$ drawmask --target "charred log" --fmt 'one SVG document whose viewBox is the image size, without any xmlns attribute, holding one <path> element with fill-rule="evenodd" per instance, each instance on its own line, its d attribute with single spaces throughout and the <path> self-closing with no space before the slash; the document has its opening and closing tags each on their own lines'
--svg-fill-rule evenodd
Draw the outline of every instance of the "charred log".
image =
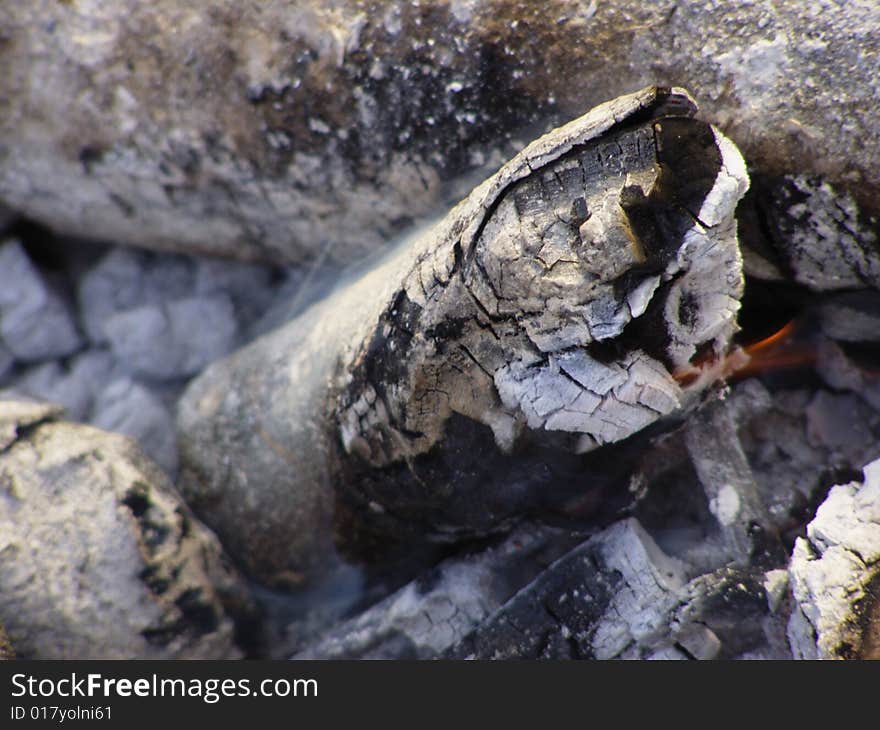
<svg viewBox="0 0 880 730">
<path fill-rule="evenodd" d="M 607 103 L 532 143 L 426 233 L 405 243 L 290 324 L 209 369 L 191 387 L 179 408 L 184 490 L 197 509 L 257 576 L 310 573 L 332 552 L 330 524 L 338 507 L 387 534 L 417 533 L 431 540 L 448 541 L 506 530 L 545 493 L 558 474 L 518 479 L 504 465 L 533 452 L 573 474 L 594 449 L 624 440 L 688 405 L 720 371 L 710 366 L 724 354 L 735 329 L 742 279 L 733 212 L 749 181 L 737 149 L 713 127 L 692 117 L 696 107 L 684 91 L 652 88 Z M 590 490 L 590 475 L 580 473 L 576 488 Z"/>
</svg>

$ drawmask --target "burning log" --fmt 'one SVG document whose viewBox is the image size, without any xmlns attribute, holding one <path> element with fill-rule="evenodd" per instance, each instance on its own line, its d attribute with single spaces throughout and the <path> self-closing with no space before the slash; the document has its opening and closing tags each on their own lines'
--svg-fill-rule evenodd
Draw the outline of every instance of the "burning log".
<svg viewBox="0 0 880 730">
<path fill-rule="evenodd" d="M 692 402 L 712 377 L 681 384 L 675 374 L 721 357 L 735 328 L 743 279 L 733 213 L 749 182 L 738 150 L 712 126 L 692 118 L 696 107 L 685 91 L 651 87 L 605 104 L 529 145 L 427 232 L 405 243 L 294 321 L 209 369 L 192 384 L 179 409 L 183 491 L 194 507 L 252 573 L 266 580 L 315 574 L 334 553 L 332 522 L 340 514 L 383 534 L 443 541 L 490 534 L 508 527 L 546 498 L 548 490 L 583 496 L 595 483 L 584 471 L 595 448 L 623 441 Z"/>
<path fill-rule="evenodd" d="M 517 560 L 530 560 L 535 539 L 517 554 L 509 544 L 540 533 L 519 531 L 499 550 L 447 561 L 433 580 L 414 582 L 362 614 L 325 630 L 295 658 L 432 657 L 491 659 L 632 658 L 695 659 L 727 658 L 874 657 L 877 650 L 877 584 L 876 465 L 866 466 L 864 482 L 832 488 L 803 538 L 798 538 L 792 559 L 780 549 L 760 550 L 769 544 L 759 531 L 751 536 L 756 514 L 777 529 L 783 528 L 799 491 L 783 477 L 780 466 L 801 461 L 799 480 L 815 476 L 820 464 L 834 461 L 822 454 L 812 463 L 793 453 L 771 467 L 756 455 L 757 441 L 783 448 L 799 448 L 793 433 L 773 414 L 789 397 L 776 404 L 755 380 L 738 383 L 727 400 L 713 402 L 690 418 L 694 425 L 666 435 L 659 442 L 683 441 L 679 448 L 665 448 L 661 457 L 664 469 L 674 471 L 674 491 L 663 490 L 658 483 L 670 480 L 661 467 L 644 472 L 647 494 L 636 510 L 640 520 L 624 519 L 583 541 L 533 576 L 502 604 L 484 572 L 490 559 L 492 576 L 508 576 Z M 711 491 L 745 452 L 749 452 L 743 477 L 748 479 L 752 462 L 771 483 L 743 491 L 757 500 L 725 514 L 724 503 L 735 501 Z M 731 460 L 717 454 L 717 446 L 702 451 L 692 432 L 708 419 L 708 439 L 724 434 L 723 446 L 735 453 Z M 704 505 L 691 528 L 680 520 L 702 499 Z M 748 438 L 744 450 L 736 431 L 728 431 L 732 420 Z M 705 535 L 710 515 L 719 526 Z M 713 458 L 718 458 L 718 472 L 707 474 Z M 876 440 L 860 447 L 877 450 Z M 823 450 L 817 442 L 809 450 Z M 781 510 L 778 500 L 789 501 Z"/>
<path fill-rule="evenodd" d="M 319 576 L 312 590 L 283 595 L 255 586 L 275 655 L 328 656 L 874 657 L 880 645 L 875 475 L 880 442 L 878 194 L 877 8 L 852 3 L 834 14 L 809 4 L 581 2 L 555 0 L 530 8 L 518 0 L 400 3 L 267 2 L 242 6 L 209 0 L 196 11 L 178 0 L 97 4 L 35 0 L 11 7 L 0 41 L 0 209 L 0 273 L 0 383 L 68 404 L 70 416 L 132 433 L 172 471 L 176 462 L 166 410 L 183 381 L 246 335 L 238 298 L 165 256 L 154 257 L 166 287 L 138 289 L 149 262 L 130 252 L 113 251 L 84 279 L 75 271 L 94 262 L 68 235 L 112 237 L 114 242 L 288 262 L 324 257 L 350 261 L 393 240 L 391 234 L 473 186 L 462 173 L 495 165 L 529 136 L 623 90 L 657 81 L 683 83 L 707 101 L 701 115 L 745 151 L 753 174 L 752 191 L 736 210 L 747 284 L 739 319 L 750 362 L 725 355 L 742 282 L 730 219 L 745 177 L 735 152 L 712 127 L 690 118 L 691 102 L 680 92 L 648 91 L 620 100 L 532 146 L 432 230 L 363 267 L 291 324 L 203 376 L 181 408 L 188 494 L 256 577 L 285 586 Z M 58 421 L 56 408 L 5 402 L 0 405 L 0 623 L 23 656 L 235 656 L 232 623 L 241 586 L 219 548 L 159 473 L 118 437 Z M 337 552 L 363 536 L 375 550 L 386 537 L 447 560 L 371 608 L 413 575 L 411 565 L 368 580 L 349 564 L 333 572 Z M 5 205 L 57 230 L 57 251 Z M 239 289 L 266 294 L 275 275 L 252 270 Z M 668 427 L 697 397 L 702 405 L 678 431 Z M 732 387 L 700 391 L 735 370 Z M 566 519 L 566 531 L 531 521 Z M 12 652 L 0 626 L 0 658 Z"/>
</svg>

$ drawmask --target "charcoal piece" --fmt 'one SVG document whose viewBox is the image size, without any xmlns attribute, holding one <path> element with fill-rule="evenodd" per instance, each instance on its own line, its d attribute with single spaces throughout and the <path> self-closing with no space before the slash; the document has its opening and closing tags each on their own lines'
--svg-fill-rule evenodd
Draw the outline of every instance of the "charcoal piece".
<svg viewBox="0 0 880 730">
<path fill-rule="evenodd" d="M 741 446 L 732 412 L 723 400 L 715 400 L 705 404 L 687 422 L 685 441 L 699 479 L 707 498 L 709 509 L 715 519 L 729 557 L 742 566 L 764 558 L 759 553 L 779 546 L 774 545 L 773 527 L 770 516 L 760 494 L 747 458 Z"/>
<path fill-rule="evenodd" d="M 225 557 L 215 536 L 194 518 L 162 472 L 127 438 L 82 425 L 53 421 L 57 413 L 48 406 L 23 402 L 2 402 L 0 416 L 5 445 L 0 453 L 0 618 L 19 657 L 52 659 L 125 658 L 234 658 L 242 655 L 235 642 L 234 615 L 245 615 L 250 609 L 248 591 Z"/>
<path fill-rule="evenodd" d="M 650 88 L 609 102 L 530 144 L 433 227 L 357 273 L 297 319 L 204 371 L 182 398 L 178 419 L 183 467 L 181 483 L 188 499 L 248 569 L 265 580 L 281 571 L 315 575 L 323 556 L 332 556 L 331 523 L 338 509 L 372 531 L 409 539 L 448 542 L 502 532 L 547 498 L 548 489 L 582 493 L 602 482 L 585 477 L 585 458 L 600 445 L 621 442 L 693 402 L 713 377 L 711 369 L 690 381 L 678 371 L 700 372 L 691 360 L 720 359 L 734 330 L 743 281 L 732 212 L 748 184 L 744 163 L 733 145 L 711 126 L 693 119 L 694 104 L 683 90 Z"/>
<path fill-rule="evenodd" d="M 358 615 L 335 626 L 308 642 L 291 658 L 298 659 L 392 659 L 435 658 L 468 634 L 523 585 L 527 583 L 572 543 L 572 537 L 550 528 L 525 525 L 515 530 L 498 545 L 473 554 L 450 559 Z M 301 635 L 302 629 L 292 627 Z"/>
<path fill-rule="evenodd" d="M 64 407 L 68 419 L 79 421 L 86 420 L 91 409 L 97 393 L 118 375 L 118 369 L 112 356 L 105 350 L 86 350 L 74 356 L 65 365 L 58 361 L 53 361 L 29 368 L 13 379 L 7 388 L 2 391 L 6 394 L 15 393 L 56 403 Z"/>
<path fill-rule="evenodd" d="M 607 529 L 560 558 L 443 655 L 452 659 L 610 659 L 614 658 L 681 659 L 705 659 L 751 657 L 788 658 L 784 612 L 774 613 L 768 599 L 764 573 L 755 568 L 719 568 L 688 580 L 686 565 L 665 555 L 635 520 L 626 520 Z"/>
<path fill-rule="evenodd" d="M 789 548 L 811 518 L 833 479 L 847 478 L 863 464 L 880 456 L 880 418 L 866 400 L 851 394 L 830 392 L 822 388 L 785 388 L 769 391 L 756 378 L 733 385 L 730 399 L 738 426 L 739 440 L 746 455 L 762 502 L 770 516 L 772 525 L 783 534 Z M 830 367 L 822 364 L 826 345 L 819 344 L 819 372 L 828 381 L 831 377 Z M 836 381 L 835 387 L 846 388 L 841 381 Z"/>
<path fill-rule="evenodd" d="M 785 278 L 819 292 L 868 287 L 880 288 L 880 249 L 875 222 L 868 220 L 851 195 L 840 192 L 823 179 L 794 174 L 772 185 L 764 194 L 767 199 L 761 202 L 766 220 L 765 227 Z"/>
<path fill-rule="evenodd" d="M 855 467 L 871 458 L 877 452 L 876 435 L 880 426 L 880 416 L 855 395 L 849 394 L 836 394 L 820 389 L 810 401 L 806 408 L 807 436 L 810 444 L 827 448 L 833 460 L 848 463 Z"/>
<path fill-rule="evenodd" d="M 880 342 L 880 293 L 866 289 L 860 291 L 838 294 L 822 301 L 818 307 L 818 318 L 821 329 L 826 336 L 838 342 Z"/>
<path fill-rule="evenodd" d="M 829 387 L 837 391 L 849 391 L 859 396 L 878 412 L 880 412 L 880 379 L 877 372 L 870 367 L 865 367 L 851 358 L 840 345 L 830 340 L 823 339 L 817 344 L 816 372 Z"/>
<path fill-rule="evenodd" d="M 106 343 L 105 323 L 113 314 L 133 308 L 146 302 L 143 280 L 148 258 L 145 254 L 123 248 L 115 248 L 104 256 L 80 278 L 78 289 L 78 300 L 83 326 L 90 340 L 96 344 Z"/>
<path fill-rule="evenodd" d="M 670 639 L 692 659 L 791 659 L 786 637 L 787 608 L 782 597 L 773 593 L 773 575 L 768 581 L 767 574 L 755 566 L 740 568 L 726 566 L 696 577 L 688 583 L 680 598 L 681 603 L 670 623 Z"/>
<path fill-rule="evenodd" d="M 111 315 L 105 320 L 103 329 L 114 355 L 132 374 L 166 380 L 191 376 L 232 350 L 237 342 L 238 326 L 232 302 L 226 294 L 215 294 L 210 296 L 181 298 L 160 304 L 148 304 Z"/>
<path fill-rule="evenodd" d="M 490 616 L 482 624 L 444 655 L 448 658 L 511 659 L 564 658 L 623 658 L 652 653 L 657 648 L 654 643 L 668 633 L 670 620 L 686 582 L 684 565 L 664 555 L 635 520 L 626 520 L 611 527 L 566 554 Z"/>
<path fill-rule="evenodd" d="M 877 587 L 880 583 L 880 462 L 875 461 L 864 467 L 864 481 L 834 486 L 808 526 L 806 537 L 798 539 L 790 562 L 789 571 L 795 605 L 788 626 L 788 636 L 794 658 L 846 659 L 863 657 L 876 650 Z"/>
<path fill-rule="evenodd" d="M 270 306 L 276 295 L 278 272 L 271 267 L 203 257 L 195 260 L 195 275 L 194 294 L 200 297 L 222 294 L 229 296 L 234 306 L 236 319 L 243 328 L 249 325 Z"/>
</svg>

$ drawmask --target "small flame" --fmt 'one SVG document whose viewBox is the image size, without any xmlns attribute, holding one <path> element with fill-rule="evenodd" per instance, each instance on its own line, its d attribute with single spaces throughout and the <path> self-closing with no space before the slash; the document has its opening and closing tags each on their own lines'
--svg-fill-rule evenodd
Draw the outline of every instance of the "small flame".
<svg viewBox="0 0 880 730">
<path fill-rule="evenodd" d="M 748 362 L 734 373 L 737 378 L 743 378 L 784 369 L 811 366 L 815 364 L 817 356 L 816 348 L 797 332 L 797 323 L 792 320 L 775 333 L 764 339 L 747 346 L 745 351 L 749 358 Z"/>
<path fill-rule="evenodd" d="M 676 371 L 672 377 L 684 387 L 702 386 L 719 379 L 742 379 L 778 370 L 813 365 L 816 360 L 816 351 L 803 338 L 798 336 L 796 322 L 792 320 L 770 336 L 742 348 L 736 347 L 729 353 L 718 359 L 704 358 Z"/>
</svg>

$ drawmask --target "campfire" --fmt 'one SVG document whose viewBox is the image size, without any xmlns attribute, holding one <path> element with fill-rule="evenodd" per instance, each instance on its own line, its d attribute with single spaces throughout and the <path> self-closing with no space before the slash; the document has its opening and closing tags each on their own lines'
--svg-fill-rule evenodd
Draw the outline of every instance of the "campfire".
<svg viewBox="0 0 880 730">
<path fill-rule="evenodd" d="M 860 194 L 829 163 L 820 171 L 780 164 L 721 100 L 703 114 L 685 88 L 650 85 L 572 115 L 485 120 L 463 116 L 400 121 L 407 130 L 517 122 L 521 137 L 490 148 L 461 132 L 460 147 L 411 147 L 438 164 L 410 164 L 394 143 L 370 157 L 355 134 L 336 137 L 349 110 L 303 120 L 284 114 L 299 85 L 248 86 L 247 102 L 265 117 L 266 149 L 239 190 L 222 176 L 243 169 L 234 139 L 206 133 L 196 144 L 181 127 L 165 137 L 155 179 L 120 173 L 143 163 L 122 146 L 81 145 L 74 166 L 100 215 L 98 243 L 46 179 L 41 184 L 69 225 L 64 227 L 11 188 L 28 164 L 11 154 L 0 191 L 11 207 L 0 209 L 0 656 L 31 658 L 751 659 L 880 658 L 880 246 L 869 184 Z M 352 96 L 364 118 L 391 113 L 364 92 L 392 83 L 378 65 Z M 477 104 L 454 78 L 441 86 L 454 104 Z M 323 164 L 330 146 L 359 172 Z M 217 236 L 215 250 L 192 227 L 196 218 Z M 346 68 L 357 41 L 348 42 L 334 68 Z M 793 116 L 789 137 L 811 133 Z M 134 109 L 123 88 L 112 103 Z M 302 248 L 280 243 L 291 229 Z M 161 224 L 165 204 L 181 214 Z M 171 241 L 183 241 L 185 253 L 167 252 Z M 245 136 L 252 120 L 228 126 Z M 336 191 L 319 197 L 318 178 Z"/>
</svg>

